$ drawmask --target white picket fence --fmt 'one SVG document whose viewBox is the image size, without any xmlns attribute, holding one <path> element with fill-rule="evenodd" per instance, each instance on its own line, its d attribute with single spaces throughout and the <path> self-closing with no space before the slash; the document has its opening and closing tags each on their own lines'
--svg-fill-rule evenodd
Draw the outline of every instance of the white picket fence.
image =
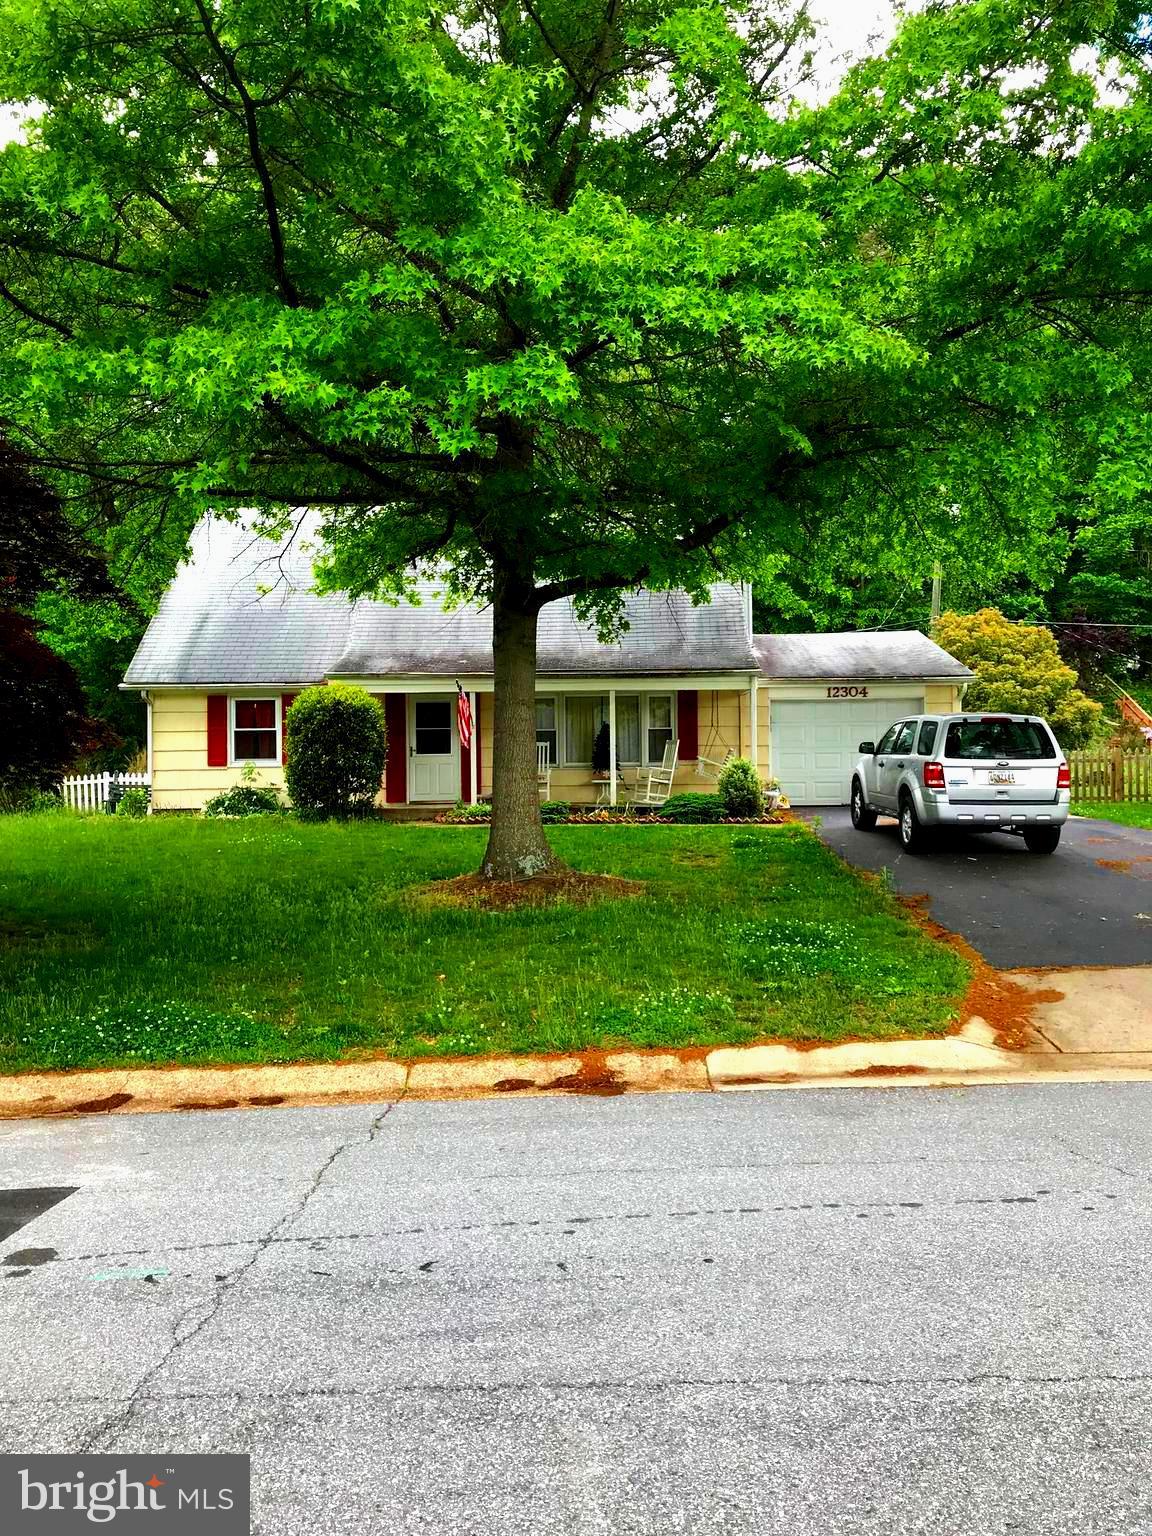
<svg viewBox="0 0 1152 1536">
<path fill-rule="evenodd" d="M 114 772 L 105 772 L 97 774 L 67 776 L 62 781 L 62 794 L 66 805 L 77 811 L 103 811 L 114 784 L 126 787 L 147 787 L 150 779 L 146 773 Z"/>
</svg>

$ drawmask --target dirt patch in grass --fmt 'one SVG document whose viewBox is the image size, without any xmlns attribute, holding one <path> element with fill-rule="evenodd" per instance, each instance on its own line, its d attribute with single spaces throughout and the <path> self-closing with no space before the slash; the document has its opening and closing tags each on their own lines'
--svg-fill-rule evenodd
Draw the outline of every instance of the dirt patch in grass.
<svg viewBox="0 0 1152 1536">
<path fill-rule="evenodd" d="M 82 949 L 91 947 L 94 943 L 94 937 L 90 928 L 81 924 L 64 922 L 58 925 L 22 923 L 0 916 L 0 949 L 35 948 L 51 947 L 61 949 Z"/>
<path fill-rule="evenodd" d="M 956 1019 L 949 1033 L 958 1033 L 971 1016 L 980 1016 L 996 1031 L 996 1045 L 1005 1050 L 1025 1050 L 1033 1043 L 1032 1013 L 1040 1003 L 1060 1000 L 1064 994 L 1056 990 L 1029 988 L 1009 974 L 995 970 L 964 938 L 935 921 L 927 912 L 928 894 L 900 897 L 901 902 L 926 933 L 960 953 L 972 968 L 972 978 Z"/>
<path fill-rule="evenodd" d="M 646 890 L 645 883 L 617 877 L 570 870 L 516 882 L 491 881 L 475 873 L 420 886 L 411 893 L 424 904 L 466 907 L 494 911 L 544 907 L 562 904 L 585 907 L 599 902 L 635 898 Z"/>
</svg>

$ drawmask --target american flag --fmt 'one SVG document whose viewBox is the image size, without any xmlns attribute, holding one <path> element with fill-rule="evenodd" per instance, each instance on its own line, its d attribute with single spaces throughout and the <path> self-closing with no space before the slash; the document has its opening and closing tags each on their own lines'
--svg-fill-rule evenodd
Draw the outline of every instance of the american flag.
<svg viewBox="0 0 1152 1536">
<path fill-rule="evenodd" d="M 470 750 L 472 742 L 473 728 L 473 721 L 471 708 L 468 697 L 461 685 L 457 684 L 458 689 L 457 710 L 457 720 L 459 739 L 463 749 Z"/>
</svg>

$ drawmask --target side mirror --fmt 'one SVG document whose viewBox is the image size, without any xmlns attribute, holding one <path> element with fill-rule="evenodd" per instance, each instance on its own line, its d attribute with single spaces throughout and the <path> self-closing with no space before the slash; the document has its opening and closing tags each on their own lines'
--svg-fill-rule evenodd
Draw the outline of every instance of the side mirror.
<svg viewBox="0 0 1152 1536">
<path fill-rule="evenodd" d="M 875 743 L 871 741 L 864 741 L 859 743 L 858 751 L 862 755 L 875 755 L 876 750 Z"/>
</svg>

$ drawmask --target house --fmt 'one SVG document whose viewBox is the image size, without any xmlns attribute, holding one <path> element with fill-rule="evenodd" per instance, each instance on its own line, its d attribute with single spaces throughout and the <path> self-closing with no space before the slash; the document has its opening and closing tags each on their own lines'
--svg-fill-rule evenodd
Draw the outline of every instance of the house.
<svg viewBox="0 0 1152 1536">
<path fill-rule="evenodd" d="M 147 704 L 149 769 L 156 809 L 197 809 L 251 766 L 262 784 L 282 783 L 284 714 L 296 693 L 314 683 L 353 681 L 382 698 L 390 749 L 379 803 L 399 807 L 473 800 L 490 792 L 492 755 L 491 613 L 482 607 L 445 608 L 433 579 L 419 582 L 415 600 L 394 604 L 313 592 L 309 523 L 285 548 L 255 536 L 245 525 L 208 519 L 195 529 L 189 554 L 162 600 L 121 685 L 141 692 Z M 763 776 L 776 775 L 794 803 L 833 804 L 846 801 L 850 767 L 860 738 L 874 738 L 903 713 L 957 708 L 969 671 L 919 632 L 754 636 L 749 589 L 717 583 L 708 604 L 694 606 L 684 593 L 639 592 L 626 598 L 627 630 L 617 643 L 603 644 L 565 601 L 548 605 L 540 615 L 536 734 L 551 761 L 551 796 L 583 803 L 608 793 L 591 776 L 592 745 L 602 722 L 613 717 L 620 773 L 660 761 L 670 740 L 680 742 L 675 789 L 708 791 L 707 761 L 754 752 Z M 471 750 L 461 747 L 454 706 L 458 682 L 471 698 L 476 727 Z"/>
</svg>

